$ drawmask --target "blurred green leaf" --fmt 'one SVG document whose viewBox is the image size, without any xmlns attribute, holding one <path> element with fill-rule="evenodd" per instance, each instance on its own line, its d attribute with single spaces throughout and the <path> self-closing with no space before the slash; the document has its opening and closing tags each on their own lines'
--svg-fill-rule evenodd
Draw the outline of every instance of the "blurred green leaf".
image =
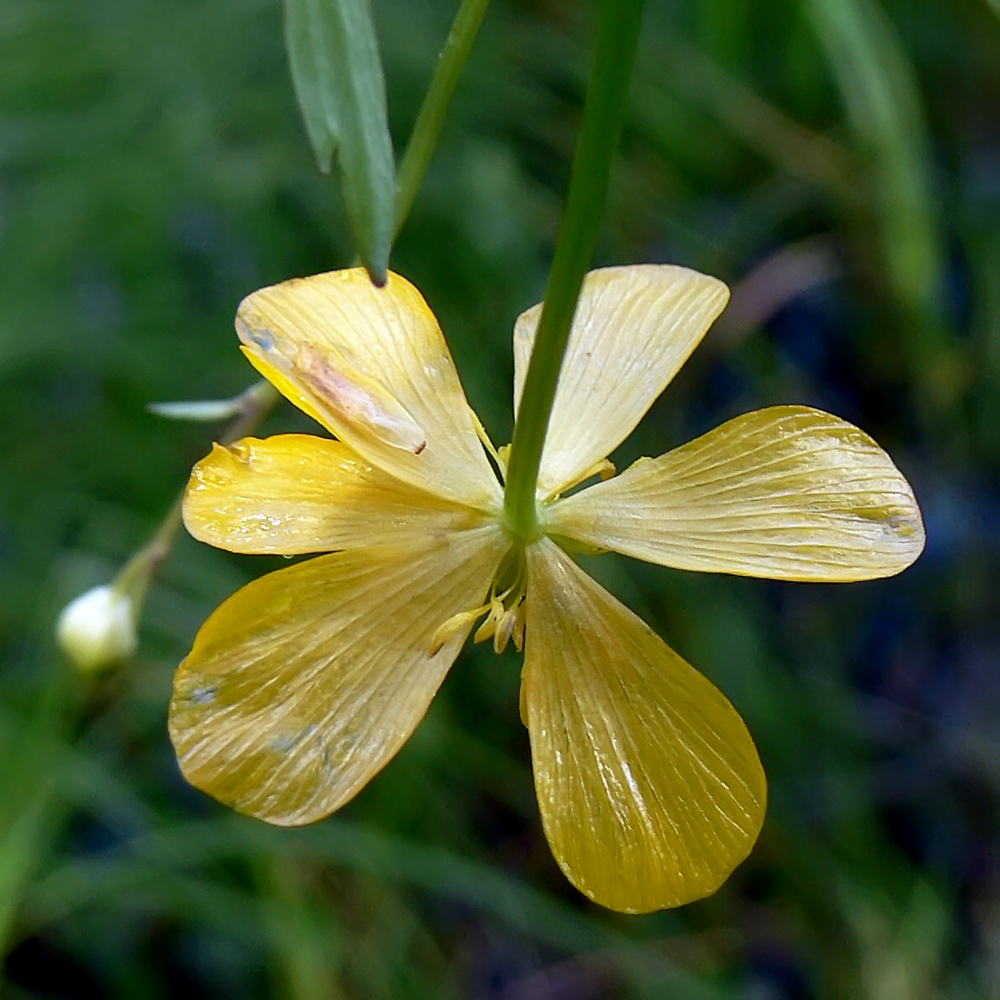
<svg viewBox="0 0 1000 1000">
<path fill-rule="evenodd" d="M 930 883 L 922 879 L 916 880 L 909 895 L 897 905 L 881 894 L 842 877 L 836 888 L 842 898 L 842 909 L 855 936 L 861 959 L 862 977 L 869 1000 L 893 1000 L 898 997 L 931 999 L 940 995 L 937 990 L 941 967 L 947 954 L 952 928 L 946 903 Z"/>
<path fill-rule="evenodd" d="M 941 308 L 943 253 L 931 176 L 930 147 L 922 103 L 913 64 L 889 17 L 874 0 L 809 0 L 808 7 L 816 33 L 829 59 L 859 146 L 871 159 L 872 194 L 881 234 L 882 251 L 889 279 L 901 304 L 928 327 L 937 326 Z"/>
<path fill-rule="evenodd" d="M 714 116 L 745 143 L 782 170 L 819 185 L 840 199 L 854 198 L 856 165 L 850 152 L 828 136 L 801 124 L 716 63 L 696 47 L 687 44 L 672 35 L 664 35 L 661 60 L 667 71 L 660 74 L 674 91 Z M 639 116 L 654 120 L 661 104 L 662 87 L 648 75 L 633 86 L 634 105 Z"/>
<path fill-rule="evenodd" d="M 385 81 L 368 0 L 286 0 L 286 42 L 294 87 L 320 170 L 328 174 L 333 158 L 337 156 L 347 214 L 357 249 L 374 282 L 381 284 L 385 282 L 393 228 L 395 185 L 393 152 L 387 117 Z"/>
<path fill-rule="evenodd" d="M 268 928 L 273 950 L 289 995 L 297 1000 L 340 1000 L 344 995 L 337 985 L 336 968 L 343 960 L 339 929 L 335 913 L 328 913 L 310 891 L 310 874 L 304 865 L 293 858 L 277 856 L 271 862 L 259 865 L 265 922 Z"/>
<path fill-rule="evenodd" d="M 60 754 L 74 678 L 65 671 L 55 671 L 25 719 L 4 711 L 0 717 L 0 748 L 7 766 L 0 782 L 0 946 L 6 946 L 26 886 L 46 855 L 68 811 L 68 805 L 57 793 L 61 777 Z"/>
<path fill-rule="evenodd" d="M 569 953 L 589 954 L 631 982 L 676 986 L 687 1000 L 721 1000 L 725 993 L 710 983 L 700 981 L 654 948 L 656 941 L 644 940 L 639 923 L 632 930 L 581 911 L 494 867 L 450 851 L 408 842 L 363 824 L 334 820 L 289 834 L 240 817 L 225 816 L 218 819 L 177 824 L 167 831 L 143 832 L 124 841 L 116 851 L 67 862 L 34 882 L 27 897 L 23 922 L 27 930 L 38 930 L 75 912 L 138 890 L 158 890 L 160 879 L 174 883 L 182 873 L 237 856 L 260 860 L 278 858 L 283 865 L 291 847 L 298 862 L 307 860 L 415 888 L 467 905 L 488 914 L 542 944 Z M 274 906 L 288 906 L 288 897 L 271 892 L 268 897 Z M 290 892 L 286 877 L 282 893 Z"/>
</svg>

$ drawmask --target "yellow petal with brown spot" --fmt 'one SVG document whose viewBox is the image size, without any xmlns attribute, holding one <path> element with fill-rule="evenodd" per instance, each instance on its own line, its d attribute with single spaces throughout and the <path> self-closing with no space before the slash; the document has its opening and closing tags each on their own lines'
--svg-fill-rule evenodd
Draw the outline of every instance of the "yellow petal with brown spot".
<svg viewBox="0 0 1000 1000">
<path fill-rule="evenodd" d="M 910 486 L 888 456 L 867 434 L 837 417 L 803 406 L 780 406 L 744 414 L 701 437 L 656 459 L 639 461 L 616 478 L 592 486 L 553 504 L 546 515 L 550 531 L 641 559 L 681 569 L 710 571 L 797 581 L 853 581 L 890 576 L 908 567 L 923 550 L 925 537 L 920 512 Z"/>
<path fill-rule="evenodd" d="M 184 497 L 184 523 L 194 538 L 230 551 L 252 554 L 277 553 L 285 555 L 333 551 L 428 537 L 483 526 L 486 516 L 470 508 L 432 495 L 373 467 L 344 443 L 307 435 L 282 435 L 261 440 L 250 437 L 230 446 L 216 445 L 211 453 L 195 465 Z"/>
<path fill-rule="evenodd" d="M 522 705 L 530 735 L 536 788 L 545 832 L 554 855 L 568 880 L 597 903 L 615 910 L 636 913 L 676 906 L 713 893 L 749 852 L 759 833 L 765 811 L 766 783 L 756 750 L 740 716 L 721 693 L 671 649 L 637 617 L 589 577 L 549 539 L 528 548 L 528 587 Z"/>
<path fill-rule="evenodd" d="M 316 557 L 253 581 L 222 604 L 205 623 L 176 675 L 169 724 L 180 767 L 188 781 L 237 810 L 278 825 L 299 825 L 321 819 L 348 801 L 391 759 L 417 726 L 472 626 L 457 630 L 432 653 L 432 639 L 440 624 L 483 598 L 507 543 L 500 530 L 490 527 L 395 545 L 386 545 Z"/>
<path fill-rule="evenodd" d="M 425 490 L 478 508 L 497 507 L 501 489 L 477 436 L 474 421 L 437 320 L 418 291 L 403 278 L 391 272 L 384 287 L 374 287 L 363 268 L 313 275 L 260 289 L 242 301 L 236 317 L 237 332 L 254 365 L 287 396 L 375 466 Z"/>
</svg>

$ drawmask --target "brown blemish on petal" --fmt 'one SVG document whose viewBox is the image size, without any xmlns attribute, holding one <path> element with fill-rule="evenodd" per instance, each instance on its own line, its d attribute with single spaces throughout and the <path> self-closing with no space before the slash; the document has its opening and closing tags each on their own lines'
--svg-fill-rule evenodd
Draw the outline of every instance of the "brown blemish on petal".
<svg viewBox="0 0 1000 1000">
<path fill-rule="evenodd" d="M 303 344 L 299 349 L 296 367 L 305 383 L 336 419 L 367 431 L 390 446 L 420 454 L 427 445 L 424 431 L 413 417 L 393 396 L 374 380 L 354 371 L 332 365 L 326 355 L 309 344 Z"/>
</svg>

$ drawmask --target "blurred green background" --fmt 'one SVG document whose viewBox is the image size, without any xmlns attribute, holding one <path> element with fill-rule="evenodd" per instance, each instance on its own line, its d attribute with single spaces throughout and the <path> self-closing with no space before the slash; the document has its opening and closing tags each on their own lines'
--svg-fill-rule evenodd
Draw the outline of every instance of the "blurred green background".
<svg viewBox="0 0 1000 1000">
<path fill-rule="evenodd" d="M 149 596 L 138 658 L 98 680 L 77 677 L 55 648 L 51 627 L 62 604 L 89 585 L 108 581 L 164 515 L 214 429 L 152 417 L 149 401 L 228 397 L 254 381 L 231 328 L 237 300 L 260 285 L 349 263 L 352 255 L 336 185 L 317 176 L 288 79 L 277 0 L 1 0 L 0 7 L 0 920 L 6 998 L 455 998 L 525 1000 L 652 997 L 759 1000 L 1000 998 L 1000 11 L 986 0 L 649 0 L 631 107 L 596 263 L 677 262 L 708 271 L 734 286 L 734 303 L 616 459 L 659 453 L 742 411 L 784 401 L 828 408 L 874 434 L 913 483 L 928 526 L 927 552 L 900 578 L 849 586 L 806 586 L 677 573 L 604 555 L 587 567 L 725 691 L 748 720 L 771 779 L 770 814 L 755 852 L 715 897 L 677 911 L 629 919 L 590 906 L 564 882 L 542 838 L 517 700 L 519 657 L 466 650 L 411 744 L 350 806 L 315 828 L 283 832 L 230 814 L 180 779 L 164 729 L 172 672 L 201 622 L 224 596 L 281 561 L 233 557 L 182 538 Z M 392 259 L 440 316 L 471 400 L 497 442 L 509 441 L 512 319 L 541 296 L 566 186 L 590 55 L 594 5 L 563 0 L 493 0 L 429 174 Z M 397 153 L 405 143 L 457 3 L 452 0 L 374 0 Z M 308 430 L 308 419 L 282 405 L 263 431 Z"/>
</svg>

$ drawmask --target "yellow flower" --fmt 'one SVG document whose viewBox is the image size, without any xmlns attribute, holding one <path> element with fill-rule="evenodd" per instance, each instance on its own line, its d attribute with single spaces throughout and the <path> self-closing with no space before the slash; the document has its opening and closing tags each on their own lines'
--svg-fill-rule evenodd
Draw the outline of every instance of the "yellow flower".
<svg viewBox="0 0 1000 1000">
<path fill-rule="evenodd" d="M 261 289 L 242 302 L 235 322 L 245 353 L 258 370 L 337 439 L 290 434 L 218 447 L 194 468 L 184 504 L 185 524 L 196 538 L 239 553 L 325 554 L 264 576 L 232 595 L 205 623 L 177 674 L 169 728 L 187 779 L 238 811 L 284 826 L 317 821 L 348 801 L 389 761 L 414 730 L 476 621 L 486 617 L 476 636 L 524 646 L 522 701 L 543 825 L 554 855 L 569 880 L 599 904 L 632 913 L 675 906 L 711 893 L 750 851 L 763 821 L 767 787 L 755 747 L 739 715 L 719 691 L 582 570 L 565 551 L 568 540 L 674 567 L 793 580 L 847 581 L 894 575 L 918 557 L 925 536 L 909 484 L 870 437 L 836 417 L 806 407 L 781 406 L 746 414 L 659 458 L 640 460 L 620 475 L 568 494 L 583 479 L 613 471 L 605 457 L 628 435 L 692 351 L 728 300 L 725 284 L 685 268 L 648 265 L 597 270 L 585 280 L 555 399 L 537 486 L 540 537 L 516 543 L 502 526 L 503 491 L 435 318 L 414 286 L 395 274 L 378 290 L 360 269 L 325 274 Z M 538 306 L 521 315 L 515 329 L 515 408 L 520 397 L 539 314 Z"/>
</svg>

